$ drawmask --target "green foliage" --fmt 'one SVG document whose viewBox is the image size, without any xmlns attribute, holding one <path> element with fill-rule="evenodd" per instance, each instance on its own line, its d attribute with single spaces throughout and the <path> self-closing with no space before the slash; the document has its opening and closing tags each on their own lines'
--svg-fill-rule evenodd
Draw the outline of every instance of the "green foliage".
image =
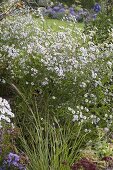
<svg viewBox="0 0 113 170">
<path fill-rule="evenodd" d="M 104 157 L 109 157 L 111 156 L 112 158 L 113 154 L 113 148 L 111 140 L 110 142 L 111 137 L 111 133 L 113 132 L 109 133 L 109 129 L 105 128 L 106 129 L 98 129 L 98 130 L 97 134 L 98 132 L 98 137 L 96 141 L 94 142 L 96 143 L 92 143 L 93 149 L 94 151 L 95 149 L 95 154 L 96 154 L 98 158 L 102 159 Z"/>
<path fill-rule="evenodd" d="M 58 0 L 58 2 L 60 2 L 69 6 L 73 5 L 73 4 L 77 5 L 81 5 L 83 8 L 90 9 L 94 6 L 95 2 L 98 2 L 98 0 L 97 1 L 93 0 L 86 0 L 88 1 L 84 0 Z"/>
<path fill-rule="evenodd" d="M 63 4 L 71 6 L 69 5 L 71 5 L 75 3 L 75 0 L 69 0 L 71 1 L 67 0 L 58 0 L 57 2 L 63 3 Z"/>
<path fill-rule="evenodd" d="M 93 38 L 93 39 L 96 43 L 101 42 L 101 43 L 105 41 L 109 36 L 109 30 L 110 32 L 113 27 L 112 21 L 113 17 L 110 17 L 101 13 L 97 16 L 96 20 L 92 21 L 91 22 L 90 24 L 89 22 L 85 29 L 86 32 L 89 31 L 87 32 L 95 30 L 95 34 Z"/>
<path fill-rule="evenodd" d="M 10 128 L 6 127 L 3 127 L 5 128 L 0 129 L 0 153 L 1 151 L 0 158 L 0 166 L 1 166 L 4 160 L 4 159 L 8 153 L 12 150 L 15 151 L 16 149 L 15 144 L 15 140 L 14 142 L 16 135 L 14 135 L 14 131 L 17 132 L 9 127 Z"/>
<path fill-rule="evenodd" d="M 90 9 L 94 6 L 95 2 L 95 0 L 86 0 L 88 1 L 84 0 L 80 0 L 81 4 L 83 7 L 83 8 Z"/>
<path fill-rule="evenodd" d="M 107 169 L 105 168 L 113 167 L 112 161 L 113 153 L 112 135 L 112 131 L 110 132 L 108 128 L 103 128 L 105 129 L 99 128 L 97 131 L 97 139 L 94 141 L 89 141 L 87 144 L 86 148 L 82 150 L 81 149 L 80 156 L 81 158 L 85 158 L 84 157 L 91 161 L 96 162 L 96 163 L 98 167 L 98 169 Z"/>
</svg>

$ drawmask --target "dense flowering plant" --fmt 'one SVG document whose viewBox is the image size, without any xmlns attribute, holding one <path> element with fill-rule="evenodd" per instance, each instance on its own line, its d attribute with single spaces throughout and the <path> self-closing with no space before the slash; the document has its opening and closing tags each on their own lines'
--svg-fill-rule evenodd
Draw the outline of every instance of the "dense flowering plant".
<svg viewBox="0 0 113 170">
<path fill-rule="evenodd" d="M 39 112 L 42 113 L 42 118 L 46 112 L 47 109 L 51 117 L 56 116 L 62 124 L 67 120 L 79 125 L 82 124 L 86 124 L 83 131 L 86 133 L 94 132 L 95 127 L 105 127 L 110 128 L 112 125 L 113 116 L 112 101 L 112 81 L 113 71 L 112 73 L 113 63 L 112 57 L 113 45 L 112 38 L 113 34 L 112 29 L 109 33 L 109 36 L 104 43 L 96 44 L 93 41 L 93 35 L 95 35 L 95 31 L 90 31 L 89 35 L 85 35 L 80 29 L 74 27 L 74 29 L 61 27 L 59 32 L 55 32 L 50 29 L 44 30 L 37 26 L 36 22 L 30 14 L 22 16 L 16 16 L 13 18 L 4 20 L 1 24 L 1 34 L 0 49 L 1 53 L 0 58 L 1 64 L 5 66 L 10 76 L 8 77 L 2 76 L 2 81 L 5 79 L 12 83 L 13 82 L 22 89 L 23 92 L 26 96 L 29 102 L 35 96 L 37 100 Z M 26 114 L 26 119 L 30 120 L 25 122 L 31 122 L 32 118 Z"/>
</svg>

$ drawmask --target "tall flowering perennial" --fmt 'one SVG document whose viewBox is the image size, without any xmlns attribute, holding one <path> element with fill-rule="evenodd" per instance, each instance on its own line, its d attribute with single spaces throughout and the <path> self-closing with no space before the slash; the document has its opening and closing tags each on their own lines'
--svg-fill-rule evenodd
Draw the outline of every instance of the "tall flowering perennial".
<svg viewBox="0 0 113 170">
<path fill-rule="evenodd" d="M 37 23 L 30 14 L 22 16 L 18 15 L 13 19 L 8 19 L 4 20 L 1 24 L 1 31 L 0 52 L 1 50 L 0 61 L 2 65 L 3 65 L 10 76 L 6 77 L 2 74 L 2 80 L 5 79 L 11 82 L 14 82 L 26 91 L 28 99 L 29 98 L 34 95 L 36 95 L 37 101 L 40 101 L 39 108 L 40 112 L 45 108 L 44 104 L 46 99 L 48 104 L 47 106 L 49 111 L 52 116 L 57 115 L 62 118 L 71 121 L 76 124 L 85 123 L 89 125 L 84 128 L 85 133 L 89 133 L 94 128 L 100 126 L 103 128 L 105 127 L 110 128 L 113 122 L 113 100 L 112 96 L 113 70 L 112 72 L 113 64 L 113 38 L 111 38 L 113 34 L 111 30 L 108 37 L 105 42 L 101 43 L 95 44 L 92 37 L 95 35 L 95 31 L 90 31 L 89 35 L 85 35 L 81 30 L 73 26 L 73 30 L 70 23 L 69 28 L 61 27 L 59 28 L 59 32 L 54 32 L 50 27 L 45 31 L 42 27 L 37 25 Z M 43 27 L 44 22 L 42 22 Z M 26 119 L 29 117 L 27 115 Z"/>
</svg>

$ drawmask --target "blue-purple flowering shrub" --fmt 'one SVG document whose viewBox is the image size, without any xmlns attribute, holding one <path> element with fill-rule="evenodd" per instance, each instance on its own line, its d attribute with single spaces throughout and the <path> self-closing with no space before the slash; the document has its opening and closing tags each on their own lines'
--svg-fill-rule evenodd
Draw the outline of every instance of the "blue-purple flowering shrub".
<svg viewBox="0 0 113 170">
<path fill-rule="evenodd" d="M 87 9 L 83 8 L 79 5 L 73 5 L 69 7 L 65 5 L 61 4 L 58 4 L 54 6 L 48 6 L 47 8 L 43 8 L 43 10 L 42 15 L 45 17 L 47 17 L 55 19 L 69 20 L 81 22 L 86 21 L 94 20 L 98 14 L 101 10 L 101 5 L 99 3 L 95 3 L 95 4 L 91 9 Z M 38 8 L 41 9 L 42 9 L 42 8 Z"/>
<path fill-rule="evenodd" d="M 62 5 L 64 4 L 59 4 L 59 5 L 51 7 L 48 7 L 45 13 L 45 16 L 47 16 L 51 18 L 58 19 L 72 20 L 73 17 L 76 21 L 83 21 L 83 19 L 85 19 L 88 14 L 88 11 L 87 10 L 83 10 L 82 8 L 78 10 L 78 9 L 75 8 L 77 7 L 69 7 Z"/>
</svg>

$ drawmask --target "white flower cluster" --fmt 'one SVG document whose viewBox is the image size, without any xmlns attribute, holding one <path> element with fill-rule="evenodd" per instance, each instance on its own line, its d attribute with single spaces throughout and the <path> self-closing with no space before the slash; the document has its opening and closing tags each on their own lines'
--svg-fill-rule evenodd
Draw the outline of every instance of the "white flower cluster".
<svg viewBox="0 0 113 170">
<path fill-rule="evenodd" d="M 76 109 L 76 113 L 75 110 L 69 107 L 68 106 L 68 110 L 72 112 L 73 116 L 73 122 L 78 121 L 82 123 L 83 122 L 90 121 L 91 124 L 97 124 L 100 120 L 101 119 L 97 116 L 95 115 L 88 115 L 89 109 L 85 107 L 81 106 L 77 106 Z"/>
<path fill-rule="evenodd" d="M 112 53 L 113 48 L 112 43 L 107 45 L 104 49 L 105 44 L 103 45 L 95 45 L 91 40 L 92 36 L 87 37 L 80 29 L 75 27 L 74 29 L 68 28 L 61 28 L 59 32 L 55 32 L 50 29 L 45 31 L 40 28 L 30 14 L 26 16 L 16 16 L 16 20 L 5 20 L 2 24 L 3 30 L 1 30 L 1 45 L 0 43 L 1 59 L 0 57 L 1 62 L 8 61 L 8 68 L 6 68 L 12 72 L 12 77 L 18 76 L 17 73 L 22 75 L 18 75 L 20 76 L 29 74 L 30 70 L 31 69 L 36 71 L 31 71 L 31 77 L 37 77 L 38 72 L 38 68 L 32 64 L 32 60 L 35 59 L 39 61 L 46 67 L 48 71 L 54 72 L 58 77 L 63 78 L 69 73 L 75 73 L 79 70 L 82 70 L 88 63 L 92 63 L 98 58 L 103 58 L 103 56 L 107 56 L 108 54 Z M 96 78 L 97 74 L 92 70 L 92 78 Z M 83 81 L 80 86 L 86 86 Z M 37 56 L 41 55 L 40 60 Z M 19 68 L 19 72 L 15 71 Z"/>
<path fill-rule="evenodd" d="M 4 121 L 8 123 L 11 123 L 11 118 L 15 117 L 14 116 L 14 113 L 12 113 L 10 106 L 7 100 L 0 97 L 0 129 L 2 126 L 2 121 Z"/>
</svg>

